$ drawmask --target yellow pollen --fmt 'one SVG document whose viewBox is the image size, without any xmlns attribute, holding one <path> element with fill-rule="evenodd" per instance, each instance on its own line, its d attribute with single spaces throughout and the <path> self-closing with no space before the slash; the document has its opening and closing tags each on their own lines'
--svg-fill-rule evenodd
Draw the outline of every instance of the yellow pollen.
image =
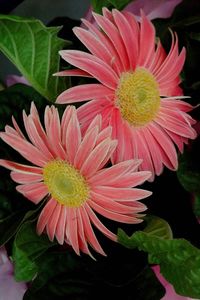
<svg viewBox="0 0 200 300">
<path fill-rule="evenodd" d="M 159 109 L 160 105 L 160 97 L 158 85 L 153 75 L 149 71 L 144 68 L 138 68 L 133 72 L 126 72 L 122 74 L 118 87 L 116 91 L 116 103 L 117 107 L 119 107 L 122 117 L 132 125 L 136 127 L 142 126 L 154 119 Z"/>
<path fill-rule="evenodd" d="M 89 194 L 89 187 L 84 177 L 80 174 L 81 173 L 67 162 L 60 160 L 52 160 L 45 165 L 43 169 L 43 178 L 51 196 L 61 204 L 65 205 L 69 207 L 78 207 L 82 205 L 88 198 Z"/>
</svg>

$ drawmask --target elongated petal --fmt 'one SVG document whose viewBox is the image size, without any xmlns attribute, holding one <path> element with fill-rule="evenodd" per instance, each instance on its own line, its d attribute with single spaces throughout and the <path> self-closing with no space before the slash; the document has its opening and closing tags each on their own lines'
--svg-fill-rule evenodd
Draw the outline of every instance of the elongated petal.
<svg viewBox="0 0 200 300">
<path fill-rule="evenodd" d="M 63 245 L 65 238 L 65 232 L 66 216 L 66 209 L 68 209 L 64 206 L 61 206 L 61 209 L 59 218 L 57 222 L 56 228 L 55 235 L 59 244 Z"/>
<path fill-rule="evenodd" d="M 86 207 L 81 207 L 80 210 L 81 215 L 84 228 L 85 235 L 89 243 L 95 250 L 96 251 L 101 254 L 105 256 L 106 255 L 99 243 L 96 237 L 92 228 L 90 220 L 88 216 L 88 214 L 85 208 Z"/>
<path fill-rule="evenodd" d="M 96 78 L 103 84 L 109 88 L 114 89 L 116 88 L 118 78 L 116 74 L 109 65 L 108 65 L 98 58 L 80 51 L 71 50 L 67 50 L 67 51 L 64 50 L 59 52 L 63 59 L 64 59 L 70 63 L 82 69 L 90 74 L 94 77 Z"/>
<path fill-rule="evenodd" d="M 139 200 L 147 197 L 151 195 L 152 193 L 148 191 L 140 189 L 132 188 L 134 189 L 128 188 L 119 188 L 103 186 L 98 186 L 93 188 L 93 191 L 101 194 L 116 200 Z"/>
<path fill-rule="evenodd" d="M 62 104 L 72 103 L 77 102 L 81 102 L 87 100 L 91 100 L 93 99 L 102 97 L 103 94 L 105 97 L 114 95 L 113 94 L 113 90 L 112 90 L 108 88 L 103 85 L 99 84 L 85 84 L 83 85 L 82 85 L 70 88 L 59 95 L 56 101 L 57 103 Z"/>
<path fill-rule="evenodd" d="M 0 165 L 10 170 L 15 171 L 19 171 L 20 173 L 27 174 L 42 174 L 42 169 L 40 167 L 30 166 L 25 165 L 16 163 L 8 160 L 0 159 Z"/>
<path fill-rule="evenodd" d="M 14 135 L 12 135 L 1 132 L 0 135 L 0 136 L 3 140 L 13 148 L 19 152 L 22 156 L 34 164 L 43 167 L 47 160 L 46 161 L 46 156 L 38 149 L 30 143 L 27 141 Z"/>
<path fill-rule="evenodd" d="M 56 207 L 57 203 L 52 197 L 47 203 L 40 214 L 40 215 L 38 219 L 37 226 L 37 232 L 40 236 L 41 235 L 45 228 L 45 226 L 46 226 Z"/>
<path fill-rule="evenodd" d="M 16 187 L 17 191 L 21 193 L 27 198 L 36 204 L 37 204 L 48 194 L 48 190 L 46 186 L 41 182 L 42 183 L 38 182 L 39 183 L 33 183 L 22 185 L 20 185 Z"/>
<path fill-rule="evenodd" d="M 111 239 L 111 240 L 116 241 L 117 239 L 116 235 L 114 234 L 104 226 L 101 222 L 97 217 L 93 211 L 90 207 L 90 206 L 86 204 L 85 207 L 86 210 L 88 214 L 90 219 L 95 226 L 96 227 L 106 236 Z"/>
<path fill-rule="evenodd" d="M 68 238 L 70 243 L 74 250 L 78 255 L 80 255 L 78 239 L 77 226 L 77 215 L 76 208 L 70 207 L 72 208 L 67 209 L 66 212 L 66 217 L 68 221 L 67 224 L 67 238 Z"/>
<path fill-rule="evenodd" d="M 61 211 L 61 207 L 60 203 L 57 203 L 57 204 L 52 214 L 50 219 L 47 223 L 46 227 L 48 236 L 51 241 L 53 241 L 55 235 L 57 224 L 59 220 Z"/>
<path fill-rule="evenodd" d="M 43 180 L 43 176 L 41 174 L 37 174 L 31 173 L 33 174 L 26 173 L 22 173 L 14 171 L 12 171 L 10 175 L 13 180 L 14 181 L 21 184 L 25 184 L 29 183 L 38 182 Z"/>
</svg>

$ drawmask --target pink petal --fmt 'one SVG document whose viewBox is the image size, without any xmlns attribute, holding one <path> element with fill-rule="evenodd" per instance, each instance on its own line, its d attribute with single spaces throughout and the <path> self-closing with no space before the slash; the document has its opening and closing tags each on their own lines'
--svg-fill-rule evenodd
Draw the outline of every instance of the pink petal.
<svg viewBox="0 0 200 300">
<path fill-rule="evenodd" d="M 70 106 L 68 105 L 65 110 L 62 117 L 61 124 L 61 140 L 62 144 L 64 147 L 65 150 L 67 148 L 66 141 L 66 137 L 67 129 L 73 113 L 74 113 L 75 108 L 74 106 Z"/>
<path fill-rule="evenodd" d="M 152 137 L 151 131 L 149 131 L 148 127 L 141 131 L 141 134 L 143 134 L 143 136 L 146 142 L 146 144 L 148 148 L 152 160 L 156 175 L 160 175 L 162 173 L 163 169 L 162 156 L 160 152 L 160 147 L 159 145 L 153 136 Z"/>
<path fill-rule="evenodd" d="M 167 56 L 165 51 L 159 39 L 156 50 L 154 53 L 152 61 L 150 62 L 148 66 L 148 70 L 153 74 L 158 70 L 164 61 L 166 57 Z"/>
<path fill-rule="evenodd" d="M 115 109 L 113 109 L 109 124 L 110 125 L 111 125 L 113 129 L 112 132 L 112 138 L 118 140 L 118 145 L 112 157 L 114 163 L 123 161 L 124 159 L 125 146 L 124 139 L 125 139 L 123 127 L 124 127 L 123 120 L 119 111 L 116 107 Z"/>
<path fill-rule="evenodd" d="M 48 125 L 46 125 L 47 136 L 49 141 L 49 145 L 51 146 L 51 152 L 55 153 L 54 154 L 54 157 L 58 157 L 64 160 L 65 160 L 66 156 L 65 150 L 64 150 L 61 139 L 62 139 L 61 132 L 60 118 L 59 117 L 58 110 L 54 107 L 52 105 L 51 109 L 51 113 L 49 115 L 49 120 Z"/>
<path fill-rule="evenodd" d="M 75 158 L 81 142 L 81 136 L 80 125 L 78 120 L 76 111 L 74 111 L 69 122 L 68 127 L 66 133 L 66 143 L 65 141 L 66 146 L 66 150 L 68 155 L 68 159 L 71 164 L 75 163 L 74 162 L 74 158 Z M 73 137 L 73 142 L 72 140 Z"/>
<path fill-rule="evenodd" d="M 53 241 L 55 234 L 57 225 L 59 220 L 62 207 L 62 205 L 61 204 L 57 202 L 57 204 L 52 214 L 50 219 L 47 223 L 46 226 L 47 232 L 48 238 L 49 236 L 50 241 Z"/>
<path fill-rule="evenodd" d="M 104 185 L 108 184 L 109 185 L 113 183 L 119 178 L 120 178 L 125 174 L 131 171 L 134 172 L 141 162 L 142 161 L 138 160 L 134 159 L 136 160 L 129 160 L 121 162 L 112 166 L 113 167 L 103 169 L 99 171 L 95 174 L 87 181 L 91 183 L 91 184 L 98 185 Z"/>
<path fill-rule="evenodd" d="M 132 224 L 139 223 L 143 220 L 138 219 L 133 216 L 129 216 L 118 213 L 105 209 L 101 206 L 94 202 L 95 201 L 88 200 L 88 204 L 96 211 L 100 214 L 107 218 L 118 222 L 127 223 Z"/>
<path fill-rule="evenodd" d="M 118 75 L 120 75 L 123 68 L 121 60 L 116 49 L 113 45 L 113 44 L 108 37 L 99 30 L 92 24 L 86 20 L 82 18 L 82 22 L 89 30 L 91 32 L 100 40 L 101 40 L 107 49 L 107 50 L 111 55 L 112 57 L 111 64 L 113 68 Z"/>
<path fill-rule="evenodd" d="M 103 84 L 109 88 L 114 89 L 116 88 L 117 84 L 118 78 L 116 74 L 110 66 L 100 59 L 90 54 L 76 50 L 63 50 L 59 52 L 62 58 L 64 59 L 71 64 L 87 72 L 102 83 Z"/>
<path fill-rule="evenodd" d="M 130 200 L 134 201 L 142 199 L 147 197 L 151 195 L 152 193 L 148 191 L 140 189 L 132 188 L 119 188 L 104 186 L 95 186 L 97 187 L 93 187 L 93 191 L 97 193 L 101 194 L 114 200 L 122 200 L 120 201 L 126 200 Z"/>
<path fill-rule="evenodd" d="M 109 159 L 108 154 L 108 152 L 110 148 L 113 143 L 108 137 L 107 139 L 103 141 L 94 148 L 88 156 L 87 158 L 81 167 L 80 171 L 81 171 L 82 174 L 88 178 L 95 174 L 97 170 L 98 170 L 100 165 L 105 158 Z"/>
<path fill-rule="evenodd" d="M 0 159 L 0 165 L 10 170 L 18 172 L 17 171 L 21 172 L 19 173 L 30 174 L 42 174 L 42 168 L 37 167 L 33 166 L 29 166 L 21 164 L 16 163 L 8 160 Z"/>
<path fill-rule="evenodd" d="M 40 174 L 34 174 L 22 173 L 14 171 L 12 171 L 10 175 L 13 181 L 14 181 L 21 184 L 25 184 L 34 182 L 38 182 L 43 180 L 43 176 Z"/>
<path fill-rule="evenodd" d="M 38 166 L 43 167 L 46 162 L 46 156 L 38 149 L 30 143 L 27 141 L 23 139 L 18 137 L 15 135 L 7 134 L 1 131 L 0 136 L 4 141 L 5 142 L 20 153 L 22 156 L 34 164 Z"/>
<path fill-rule="evenodd" d="M 30 116 L 25 120 L 26 130 L 26 131 L 31 141 L 41 152 L 45 154 L 47 160 L 49 160 L 53 158 L 53 156 L 51 152 L 49 150 L 45 142 L 44 137 L 41 137 L 39 133 L 31 116 Z"/>
<path fill-rule="evenodd" d="M 87 243 L 86 237 L 84 232 L 84 228 L 81 214 L 79 208 L 77 211 L 77 226 L 78 236 L 79 240 L 78 238 L 79 246 L 80 250 L 89 255 L 94 259 L 94 258 L 89 250 Z"/>
<path fill-rule="evenodd" d="M 104 196 L 96 193 L 92 191 L 90 192 L 91 196 L 91 201 L 95 202 L 97 204 L 105 209 L 122 214 L 125 214 L 132 215 L 135 213 L 137 213 L 146 210 L 146 206 L 143 203 L 137 202 L 138 205 L 139 203 L 138 207 L 131 206 L 127 206 L 126 203 L 122 204 Z M 134 204 L 136 203 L 134 200 Z"/>
<path fill-rule="evenodd" d="M 105 128 L 98 134 L 98 135 L 97 139 L 96 144 L 97 145 L 103 141 L 104 140 L 108 138 L 111 138 L 112 132 L 112 128 L 113 127 L 109 126 Z"/>
<path fill-rule="evenodd" d="M 141 171 L 139 172 L 135 172 L 131 174 L 129 174 L 122 176 L 114 181 L 111 186 L 116 187 L 134 187 L 138 185 L 142 184 L 148 179 L 152 176 L 152 173 L 148 171 Z M 107 185 L 106 183 L 105 185 Z"/>
<path fill-rule="evenodd" d="M 112 96 L 114 91 L 101 84 L 84 84 L 82 85 L 76 86 L 68 89 L 59 95 L 57 99 L 56 100 L 57 103 L 62 104 L 72 103 L 77 102 L 81 102 L 87 100 L 91 100 L 95 98 L 100 98 L 103 94 L 106 98 L 108 96 Z"/>
<path fill-rule="evenodd" d="M 38 219 L 37 226 L 37 232 L 40 236 L 41 235 L 45 228 L 45 227 L 47 224 L 55 209 L 57 205 L 57 201 L 52 198 L 47 202 L 47 203 L 40 214 Z"/>
<path fill-rule="evenodd" d="M 93 13 L 93 15 L 97 23 L 106 34 L 112 43 L 116 50 L 121 60 L 124 70 L 128 70 L 129 69 L 128 56 L 127 56 L 125 48 L 119 32 L 113 23 L 108 19 L 102 16 L 95 13 Z"/>
<path fill-rule="evenodd" d="M 73 248 L 77 255 L 80 255 L 79 245 L 78 240 L 77 223 L 77 208 L 76 208 L 71 207 L 66 210 L 67 226 L 66 231 L 66 235 L 70 243 L 70 244 Z"/>
<path fill-rule="evenodd" d="M 164 66 L 157 75 L 156 77 L 161 87 L 162 87 L 162 83 L 167 84 L 165 83 L 169 80 L 171 81 L 175 79 L 180 73 L 183 67 L 185 60 L 186 52 L 185 48 L 183 48 L 180 54 L 176 59 L 172 58 L 174 62 L 175 63 L 171 64 L 171 60 L 169 58 L 169 62 L 170 63 L 166 64 L 165 69 Z"/>
<path fill-rule="evenodd" d="M 78 69 L 69 69 L 71 70 L 66 70 L 58 72 L 53 74 L 55 76 L 76 76 L 87 77 L 91 78 L 92 76 L 88 73 L 82 70 Z"/>
<path fill-rule="evenodd" d="M 90 219 L 95 226 L 96 227 L 106 236 L 110 239 L 114 241 L 118 240 L 117 239 L 116 235 L 114 234 L 103 225 L 97 217 L 96 215 L 87 203 L 86 202 L 85 208 L 87 212 Z"/>
<path fill-rule="evenodd" d="M 162 128 L 158 125 L 153 123 L 150 123 L 148 127 L 152 135 L 160 146 L 160 151 L 162 155 L 162 159 L 165 165 L 169 168 L 173 170 L 176 170 L 178 166 L 177 156 L 175 148 L 172 141 L 170 139 L 166 134 Z"/>
<path fill-rule="evenodd" d="M 162 98 L 161 101 L 163 107 L 168 107 L 173 109 L 175 107 L 180 110 L 184 112 L 188 112 L 192 110 L 193 108 L 194 107 L 190 104 L 186 102 L 180 100 L 174 99 L 176 100 L 173 100 L 169 98 L 165 99 Z"/>
<path fill-rule="evenodd" d="M 21 130 L 20 129 L 13 115 L 12 117 L 12 122 L 15 129 L 21 138 L 22 137 L 24 140 L 25 138 L 25 137 Z"/>
<path fill-rule="evenodd" d="M 73 30 L 75 34 L 79 39 L 88 49 L 91 53 L 97 57 L 98 57 L 104 61 L 109 65 L 111 65 L 112 61 L 112 54 L 105 45 L 102 41 L 102 40 L 98 38 L 95 34 L 87 30 L 82 29 L 82 28 L 75 27 Z"/>
<path fill-rule="evenodd" d="M 140 47 L 139 56 L 137 64 L 141 66 L 147 66 L 152 59 L 155 49 L 155 29 L 153 25 L 147 18 L 143 13 L 142 15 L 141 25 L 140 38 Z"/>
<path fill-rule="evenodd" d="M 86 160 L 88 156 L 91 152 L 95 146 L 97 137 L 98 135 L 98 127 L 96 126 L 90 130 L 84 137 L 77 151 L 76 155 L 74 159 L 74 166 L 79 169 L 80 169 Z"/>
<path fill-rule="evenodd" d="M 59 219 L 58 218 L 55 234 L 57 240 L 60 245 L 63 245 L 65 238 L 65 234 L 66 218 L 66 210 L 67 208 L 63 205 L 62 204 L 61 209 Z"/>
<path fill-rule="evenodd" d="M 37 183 L 32 183 L 28 184 L 20 185 L 16 187 L 16 190 L 22 194 L 23 194 L 23 196 L 30 200 L 36 204 L 37 204 L 49 193 L 47 188 L 43 182 L 39 182 Z"/>
<path fill-rule="evenodd" d="M 147 170 L 151 171 L 152 175 L 151 182 L 154 178 L 154 167 L 153 163 L 148 147 L 145 139 L 140 131 L 142 131 L 142 129 L 134 132 L 136 141 L 137 142 L 137 146 L 138 156 L 139 158 L 144 159 L 139 167 L 140 170 Z"/>
<path fill-rule="evenodd" d="M 137 35 L 133 35 L 132 33 L 132 29 L 129 23 L 123 14 L 118 11 L 118 10 L 115 9 L 112 11 L 114 19 L 119 31 L 125 47 L 129 62 L 129 70 L 134 70 L 136 66 L 136 64 L 138 53 L 138 44 Z"/>
<path fill-rule="evenodd" d="M 172 132 L 184 137 L 193 139 L 196 138 L 196 133 L 194 129 L 190 126 L 178 120 L 167 114 L 167 115 L 160 113 L 158 117 L 156 118 L 155 122 L 161 126 Z"/>
<path fill-rule="evenodd" d="M 99 128 L 98 129 L 98 133 L 97 131 L 98 137 L 100 133 L 101 135 L 102 130 L 101 132 L 102 124 L 102 118 L 100 114 L 97 114 L 99 115 L 95 115 L 97 116 L 93 118 L 91 122 L 87 128 L 86 132 L 85 131 L 84 136 L 88 134 L 86 133 L 89 133 L 89 131 L 95 127 Z"/>
<path fill-rule="evenodd" d="M 87 240 L 91 246 L 92 246 L 94 250 L 101 254 L 105 256 L 106 255 L 99 243 L 95 235 L 91 225 L 90 219 L 89 219 L 87 210 L 82 206 L 80 209 L 81 217 L 83 224 L 85 235 L 87 239 Z"/>
</svg>

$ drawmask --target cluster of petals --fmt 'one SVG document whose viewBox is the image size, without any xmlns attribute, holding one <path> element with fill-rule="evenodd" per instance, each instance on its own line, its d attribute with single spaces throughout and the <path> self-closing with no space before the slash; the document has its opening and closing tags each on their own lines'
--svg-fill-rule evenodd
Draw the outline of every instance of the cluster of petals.
<svg viewBox="0 0 200 300">
<path fill-rule="evenodd" d="M 87 103 L 82 105 L 78 110 L 78 116 L 82 124 L 83 132 L 87 129 L 91 121 L 96 115 L 101 113 L 103 128 L 109 125 L 113 127 L 112 137 L 118 140 L 118 145 L 112 156 L 112 162 L 116 163 L 133 158 L 144 159 L 139 170 L 150 170 L 152 174 L 151 180 L 162 173 L 164 165 L 171 170 L 176 170 L 178 165 L 177 154 L 177 148 L 182 153 L 185 142 L 196 137 L 196 133 L 192 126 L 195 122 L 188 113 L 194 107 L 181 99 L 188 98 L 183 96 L 180 86 L 180 73 L 183 67 L 185 59 L 185 48 L 179 53 L 177 35 L 172 33 L 172 43 L 168 55 L 165 51 L 160 41 L 156 42 L 155 28 L 142 12 L 141 22 L 137 22 L 133 14 L 126 11 L 120 12 L 115 9 L 111 12 L 103 7 L 103 15 L 92 13 L 99 28 L 86 20 L 82 20 L 87 29 L 74 27 L 74 33 L 88 49 L 91 53 L 74 50 L 66 50 L 60 51 L 61 57 L 76 68 L 59 72 L 58 76 L 83 76 L 97 79 L 98 83 L 85 84 L 69 88 L 57 97 L 57 103 L 71 103 L 91 100 Z M 135 126 L 123 118 L 119 108 L 116 104 L 116 93 L 123 75 L 128 72 L 135 72 L 136 68 L 141 68 L 153 76 L 157 84 L 160 97 L 160 107 L 155 117 L 150 121 L 142 126 Z"/>
<path fill-rule="evenodd" d="M 102 120 L 100 115 L 93 119 L 90 125 L 84 134 L 81 133 L 80 125 L 75 107 L 69 106 L 66 108 L 61 119 L 56 108 L 47 106 L 44 115 L 44 127 L 41 123 L 38 112 L 34 104 L 32 103 L 29 116 L 23 111 L 23 118 L 24 124 L 28 138 L 24 135 L 14 118 L 12 119 L 13 123 L 13 127 L 7 125 L 4 132 L 0 132 L 0 137 L 9 145 L 21 154 L 31 164 L 27 165 L 3 159 L 0 160 L 0 165 L 11 170 L 11 179 L 20 184 L 15 188 L 32 202 L 38 205 L 46 196 L 46 203 L 39 216 L 37 224 L 37 230 L 40 235 L 44 230 L 52 241 L 55 237 L 60 244 L 66 243 L 72 246 L 78 255 L 81 251 L 90 255 L 90 250 L 88 245 L 101 254 L 105 254 L 94 233 L 93 226 L 100 230 L 104 235 L 114 241 L 117 241 L 116 235 L 106 228 L 97 216 L 96 213 L 114 221 L 132 224 L 142 222 L 140 212 L 145 210 L 146 206 L 137 200 L 143 199 L 152 193 L 142 189 L 135 188 L 151 176 L 150 172 L 146 171 L 137 172 L 138 165 L 142 162 L 139 160 L 130 160 L 122 162 L 111 167 L 103 168 L 107 163 L 116 147 L 117 141 L 111 138 L 112 130 L 110 126 L 102 129 Z M 50 162 L 58 160 L 65 162 L 77 170 L 85 179 L 89 188 L 88 198 L 81 206 L 71 206 L 65 205 L 53 198 L 44 181 L 43 173 L 46 165 Z"/>
<path fill-rule="evenodd" d="M 123 10 L 124 11 L 130 12 L 134 14 L 138 20 L 139 18 L 140 20 L 140 14 L 141 8 L 149 20 L 155 19 L 158 18 L 170 18 L 176 6 L 182 2 L 182 0 L 164 0 L 166 1 L 160 0 L 150 0 L 152 1 L 146 0 L 134 0 L 129 3 Z M 92 22 L 90 23 L 96 24 L 95 20 L 92 14 L 92 6 L 90 6 L 85 17 L 86 20 Z M 84 27 L 84 24 L 81 24 L 82 27 Z"/>
</svg>

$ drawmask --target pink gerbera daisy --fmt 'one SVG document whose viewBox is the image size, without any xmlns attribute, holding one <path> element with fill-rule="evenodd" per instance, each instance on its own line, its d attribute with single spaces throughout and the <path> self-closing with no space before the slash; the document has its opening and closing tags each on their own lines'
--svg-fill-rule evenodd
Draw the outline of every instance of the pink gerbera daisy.
<svg viewBox="0 0 200 300">
<path fill-rule="evenodd" d="M 0 165 L 11 170 L 11 178 L 20 185 L 15 189 L 37 205 L 46 196 L 47 201 L 39 217 L 37 224 L 37 231 L 40 235 L 45 229 L 51 241 L 55 237 L 60 244 L 69 243 L 78 255 L 80 251 L 90 254 L 88 243 L 99 253 L 105 254 L 96 238 L 91 224 L 98 228 L 102 233 L 112 240 L 116 241 L 116 235 L 107 229 L 96 216 L 95 212 L 115 221 L 132 224 L 141 222 L 139 213 L 146 209 L 145 205 L 137 200 L 147 197 L 151 192 L 133 187 L 142 183 L 151 176 L 150 171 L 136 172 L 140 160 L 131 160 L 123 162 L 109 168 L 102 169 L 109 159 L 115 149 L 117 141 L 111 139 L 112 127 L 101 128 L 101 115 L 97 116 L 89 126 L 84 135 L 82 135 L 75 107 L 71 106 L 67 107 L 60 121 L 57 109 L 53 106 L 46 108 L 44 118 L 45 130 L 41 124 L 36 107 L 32 103 L 30 115 L 23 114 L 25 129 L 30 141 L 24 136 L 13 117 L 14 128 L 6 125 L 5 132 L 0 132 L 0 137 L 8 144 L 16 150 L 26 159 L 36 166 L 25 165 L 2 159 L 0 161 Z"/>
<path fill-rule="evenodd" d="M 113 163 L 119 162 L 132 158 L 142 158 L 143 162 L 140 166 L 140 170 L 151 170 L 153 179 L 155 174 L 160 175 L 164 165 L 173 170 L 177 170 L 177 155 L 175 145 L 182 153 L 184 143 L 187 143 L 189 138 L 193 139 L 197 136 L 195 131 L 192 127 L 195 121 L 186 113 L 193 108 L 190 104 L 182 101 L 182 91 L 179 86 L 180 80 L 179 75 L 185 60 L 185 48 L 178 54 L 178 40 L 176 35 L 172 34 L 172 46 L 167 56 L 159 40 L 156 45 L 155 29 L 152 23 L 142 14 L 140 23 L 138 23 L 133 15 L 127 12 L 122 13 L 115 9 L 111 12 L 104 7 L 103 15 L 93 14 L 99 29 L 87 21 L 83 20 L 88 29 L 74 28 L 74 32 L 92 54 L 74 50 L 64 50 L 59 52 L 62 58 L 79 69 L 63 71 L 57 74 L 61 76 L 84 76 L 96 78 L 100 83 L 86 84 L 70 88 L 62 93 L 57 99 L 57 103 L 68 103 L 92 100 L 79 108 L 78 115 L 84 131 L 95 116 L 100 113 L 102 117 L 103 127 L 109 125 L 113 127 L 112 137 L 118 140 L 118 146 L 112 156 Z"/>
</svg>

